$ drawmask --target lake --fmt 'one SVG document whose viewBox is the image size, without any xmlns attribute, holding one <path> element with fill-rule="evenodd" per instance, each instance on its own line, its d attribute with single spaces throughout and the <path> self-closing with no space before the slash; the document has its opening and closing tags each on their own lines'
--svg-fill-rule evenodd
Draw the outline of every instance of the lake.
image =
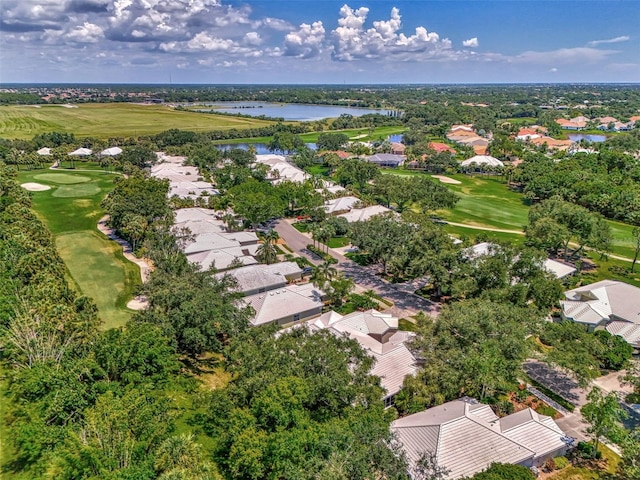
<svg viewBox="0 0 640 480">
<path fill-rule="evenodd" d="M 216 102 L 201 104 L 212 108 L 208 109 L 204 108 L 196 110 L 203 112 L 213 111 L 222 113 L 247 115 L 257 117 L 262 116 L 276 118 L 283 118 L 288 121 L 309 121 L 320 120 L 326 118 L 335 118 L 344 114 L 348 114 L 354 116 L 361 116 L 367 114 L 377 114 L 387 115 L 389 110 L 323 105 L 291 104 L 286 104 L 262 102 Z"/>
<path fill-rule="evenodd" d="M 584 139 L 589 142 L 595 142 L 593 143 L 603 142 L 608 138 L 604 135 L 576 134 L 569 134 L 568 137 L 571 141 L 577 142 Z"/>
</svg>

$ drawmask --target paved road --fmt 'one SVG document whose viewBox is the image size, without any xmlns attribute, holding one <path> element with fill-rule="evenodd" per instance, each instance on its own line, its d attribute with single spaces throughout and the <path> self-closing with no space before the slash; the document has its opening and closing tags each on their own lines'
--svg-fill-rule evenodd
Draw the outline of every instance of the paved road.
<svg viewBox="0 0 640 480">
<path fill-rule="evenodd" d="M 306 248 L 308 244 L 312 243 L 312 240 L 294 228 L 285 220 L 280 220 L 276 223 L 275 230 L 279 235 L 293 251 L 304 257 L 315 265 L 323 264 L 323 260 L 317 255 L 310 251 Z"/>
<path fill-rule="evenodd" d="M 421 311 L 431 315 L 438 315 L 440 310 L 440 304 L 432 302 L 410 292 L 403 291 L 402 288 L 386 282 L 377 276 L 375 267 L 364 267 L 357 264 L 333 249 L 329 249 L 329 253 L 339 261 L 336 268 L 342 271 L 346 277 L 352 278 L 358 286 L 365 290 L 373 290 L 378 294 L 394 303 L 393 314 L 401 317 L 405 317 L 414 315 Z M 306 236 L 294 228 L 285 220 L 279 220 L 276 225 L 275 229 L 291 249 L 310 260 L 315 265 L 322 263 L 322 259 L 305 249 L 311 240 Z"/>
</svg>

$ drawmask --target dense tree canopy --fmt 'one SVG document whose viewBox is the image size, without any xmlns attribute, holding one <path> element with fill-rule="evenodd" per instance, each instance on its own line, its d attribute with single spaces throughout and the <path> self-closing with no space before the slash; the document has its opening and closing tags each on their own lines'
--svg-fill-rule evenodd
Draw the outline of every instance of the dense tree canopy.
<svg viewBox="0 0 640 480">
<path fill-rule="evenodd" d="M 397 397 L 396 404 L 401 411 L 411 413 L 467 395 L 484 401 L 496 393 L 509 391 L 517 382 L 523 360 L 527 357 L 530 348 L 524 337 L 536 329 L 543 315 L 534 310 L 485 300 L 469 300 L 455 303 L 444 307 L 436 323 L 427 317 L 418 321 L 418 334 L 412 344 L 417 356 L 424 360 L 424 366 L 414 377 L 406 377 L 403 390 Z"/>
<path fill-rule="evenodd" d="M 213 391 L 204 420 L 204 428 L 215 441 L 215 460 L 229 478 L 257 479 L 266 478 L 337 479 L 357 479 L 382 477 L 392 479 L 406 478 L 405 465 L 388 447 L 390 414 L 382 405 L 382 392 L 377 379 L 368 375 L 373 362 L 355 341 L 338 337 L 327 331 L 313 333 L 301 328 L 275 335 L 273 330 L 253 330 L 234 339 L 226 354 L 233 379 L 226 390 Z"/>
</svg>

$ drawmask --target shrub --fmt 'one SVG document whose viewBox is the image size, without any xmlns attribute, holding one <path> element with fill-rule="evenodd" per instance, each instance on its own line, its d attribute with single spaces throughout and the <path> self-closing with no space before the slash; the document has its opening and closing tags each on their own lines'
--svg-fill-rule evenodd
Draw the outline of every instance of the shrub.
<svg viewBox="0 0 640 480">
<path fill-rule="evenodd" d="M 590 459 L 594 459 L 592 458 L 598 459 L 602 458 L 602 453 L 596 450 L 596 448 L 594 444 L 590 442 L 586 442 L 580 441 L 574 451 L 575 455 L 579 458 Z"/>
<path fill-rule="evenodd" d="M 514 407 L 512 403 L 506 400 L 504 400 L 496 403 L 495 405 L 498 415 L 506 416 L 514 412 Z"/>
<path fill-rule="evenodd" d="M 350 294 L 348 297 L 348 301 L 352 304 L 355 310 L 367 310 L 374 309 L 379 305 L 368 296 L 364 295 L 354 294 Z"/>
<path fill-rule="evenodd" d="M 556 469 L 560 470 L 565 468 L 569 466 L 570 464 L 569 460 L 565 457 L 563 456 L 559 456 L 561 457 L 556 457 L 554 460 Z"/>
<path fill-rule="evenodd" d="M 535 408 L 536 412 L 542 415 L 548 416 L 553 418 L 557 413 L 557 411 L 553 408 L 547 405 L 542 404 Z"/>
<path fill-rule="evenodd" d="M 550 472 L 552 472 L 557 469 L 557 466 L 553 458 L 552 459 L 548 459 L 543 465 L 542 467 L 543 471 Z"/>
<path fill-rule="evenodd" d="M 518 389 L 515 393 L 515 396 L 517 401 L 522 403 L 523 402 L 528 398 L 530 394 L 529 393 L 526 389 L 520 390 L 522 389 Z"/>
</svg>

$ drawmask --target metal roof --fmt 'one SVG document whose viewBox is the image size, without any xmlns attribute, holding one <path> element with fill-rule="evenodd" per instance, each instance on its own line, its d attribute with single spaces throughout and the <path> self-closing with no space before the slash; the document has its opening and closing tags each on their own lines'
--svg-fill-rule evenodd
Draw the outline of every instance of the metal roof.
<svg viewBox="0 0 640 480">
<path fill-rule="evenodd" d="M 451 480 L 472 475 L 487 468 L 492 462 L 519 464 L 561 449 L 565 446 L 561 438 L 565 435 L 552 419 L 537 414 L 529 409 L 500 419 L 495 415 L 488 405 L 479 404 L 475 399 L 463 398 L 396 420 L 392 423 L 391 428 L 404 449 L 411 464 L 415 464 L 425 452 L 435 454 L 437 463 L 449 469 L 451 473 L 446 477 Z"/>
</svg>

